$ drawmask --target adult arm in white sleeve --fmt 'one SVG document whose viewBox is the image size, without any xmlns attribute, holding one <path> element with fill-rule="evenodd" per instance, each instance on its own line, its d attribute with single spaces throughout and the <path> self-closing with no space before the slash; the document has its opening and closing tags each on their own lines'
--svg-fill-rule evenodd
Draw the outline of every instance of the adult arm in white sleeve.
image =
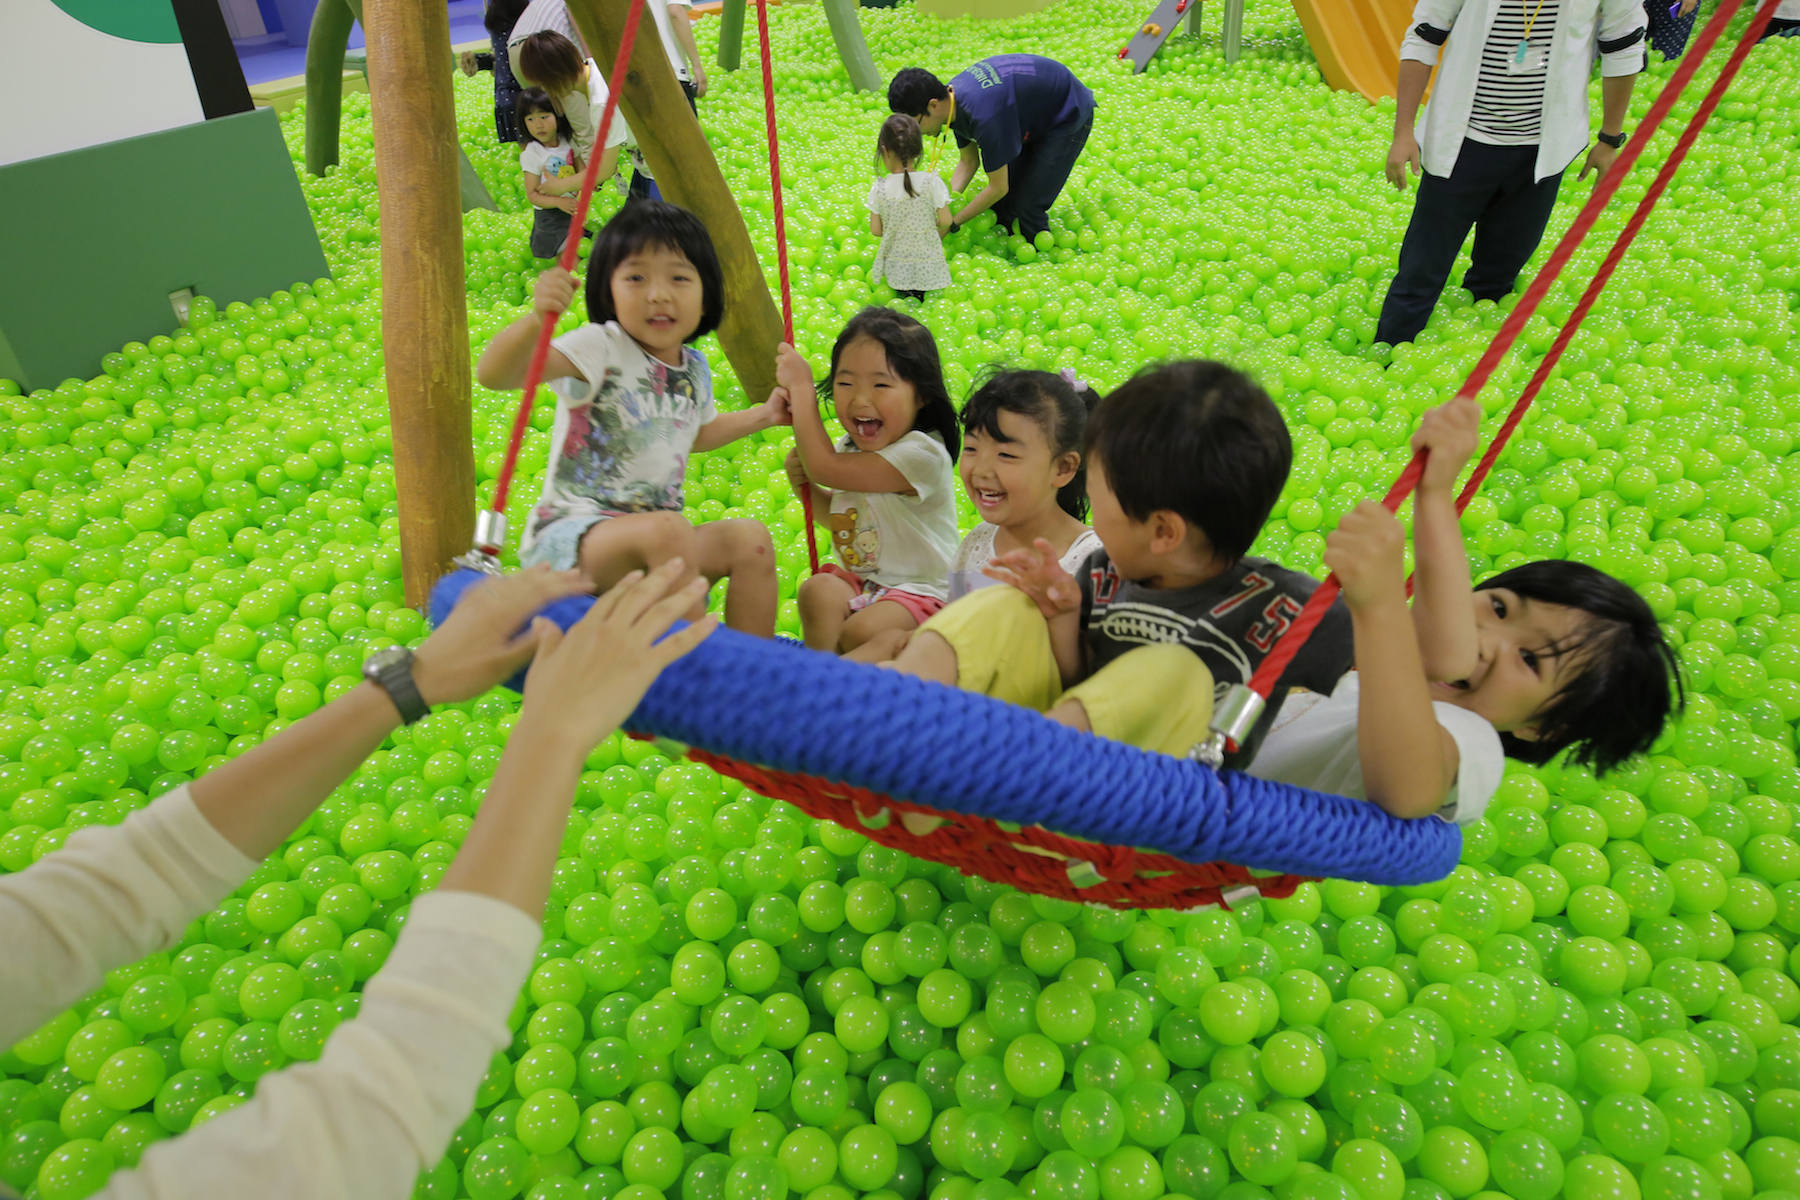
<svg viewBox="0 0 1800 1200">
<path fill-rule="evenodd" d="M 1638 74 L 1647 67 L 1647 23 L 1644 5 L 1638 0 L 1603 0 L 1598 23 L 1597 38 L 1602 78 L 1614 78 Z"/>
<path fill-rule="evenodd" d="M 505 1021 L 532 964 L 551 873 L 583 762 L 593 746 L 632 711 L 662 667 L 704 639 L 716 622 L 709 617 L 656 642 L 705 590 L 704 579 L 675 589 L 682 568 L 678 558 L 643 580 L 630 576 L 600 599 L 565 636 L 541 617 L 532 622 L 539 652 L 530 671 L 520 718 L 475 822 L 437 892 L 417 898 L 390 959 L 365 988 L 359 1015 L 333 1032 L 319 1061 L 262 1077 L 252 1101 L 144 1154 L 136 1170 L 115 1175 L 102 1196 L 122 1200 L 405 1200 L 420 1171 L 435 1165 L 467 1113 L 490 1059 L 511 1040 Z"/>
<path fill-rule="evenodd" d="M 4 964 L 6 1003 L 0 1005 L 0 1046 L 12 1045 L 101 984 L 105 971 L 175 945 L 190 921 L 212 910 L 258 866 L 235 847 L 200 812 L 185 785 L 161 797 L 117 826 L 93 826 L 74 833 L 63 849 L 22 872 L 0 877 L 0 964 Z"/>
<path fill-rule="evenodd" d="M 1401 61 L 1414 61 L 1434 65 L 1438 62 L 1439 51 L 1463 6 L 1465 0 L 1418 0 L 1413 13 L 1412 22 L 1403 39 L 1400 51 Z"/>
<path fill-rule="evenodd" d="M 150 804 L 118 827 L 83 829 L 64 848 L 21 872 L 0 878 L 0 1046 L 10 1045 L 98 986 L 104 972 L 175 944 L 188 923 L 211 910 L 378 746 L 400 719 L 391 701 L 372 684 L 364 684 L 249 752 Z M 453 616 L 415 652 L 414 681 L 427 702 L 454 701 L 479 694 L 516 671 L 533 654 L 537 635 L 514 636 L 525 618 L 548 602 L 589 587 L 576 572 L 526 571 L 472 591 Z"/>
<path fill-rule="evenodd" d="M 360 1014 L 333 1032 L 319 1060 L 265 1076 L 252 1100 L 179 1138 L 151 1146 L 135 1170 L 117 1173 L 101 1194 L 109 1200 L 405 1200 L 420 1173 L 441 1159 L 458 1124 L 466 1118 L 491 1057 L 512 1040 L 505 1021 L 531 968 L 541 928 L 515 906 L 472 892 L 442 890 L 418 898 L 388 962 L 364 989 Z"/>
</svg>

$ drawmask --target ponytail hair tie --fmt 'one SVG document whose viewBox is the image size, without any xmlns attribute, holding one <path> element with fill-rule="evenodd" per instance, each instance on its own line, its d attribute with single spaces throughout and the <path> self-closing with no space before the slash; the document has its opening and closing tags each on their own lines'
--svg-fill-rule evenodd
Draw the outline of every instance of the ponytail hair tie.
<svg viewBox="0 0 1800 1200">
<path fill-rule="evenodd" d="M 1074 369 L 1066 367 L 1061 369 L 1060 373 L 1063 379 L 1078 393 L 1088 391 L 1088 385 L 1078 377 Z"/>
</svg>

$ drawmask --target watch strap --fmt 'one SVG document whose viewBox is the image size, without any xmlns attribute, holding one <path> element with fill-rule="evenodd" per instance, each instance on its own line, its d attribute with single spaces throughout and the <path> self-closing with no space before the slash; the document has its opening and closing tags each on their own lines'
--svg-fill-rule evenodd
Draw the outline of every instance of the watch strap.
<svg viewBox="0 0 1800 1200">
<path fill-rule="evenodd" d="M 1597 134 L 1598 140 L 1616 149 L 1623 147 L 1627 139 L 1627 135 L 1622 131 L 1620 133 L 1611 135 L 1601 132 Z"/>
<path fill-rule="evenodd" d="M 412 672 L 414 657 L 410 652 L 386 664 L 369 677 L 386 692 L 400 714 L 403 724 L 412 725 L 430 713 L 430 708 L 418 690 Z"/>
</svg>

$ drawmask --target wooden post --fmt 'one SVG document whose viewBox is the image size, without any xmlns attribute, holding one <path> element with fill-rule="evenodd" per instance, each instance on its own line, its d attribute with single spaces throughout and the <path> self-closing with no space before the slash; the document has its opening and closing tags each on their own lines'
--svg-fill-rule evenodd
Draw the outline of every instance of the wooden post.
<svg viewBox="0 0 1800 1200">
<path fill-rule="evenodd" d="M 823 6 L 831 33 L 854 90 L 879 92 L 884 91 L 884 82 L 880 77 L 860 28 L 857 0 L 823 0 Z"/>
<path fill-rule="evenodd" d="M 306 112 L 304 141 L 306 171 L 317 176 L 339 161 L 343 74 L 348 36 L 354 23 L 362 19 L 362 0 L 321 0 L 314 12 L 307 49 L 306 66 Z M 498 209 L 459 143 L 459 187 L 463 211 L 478 208 Z"/>
<path fill-rule="evenodd" d="M 306 102 L 304 148 L 306 170 L 313 175 L 324 175 L 326 168 L 339 162 L 342 80 L 348 38 L 356 17 L 345 0 L 321 0 L 314 11 L 307 44 L 305 64 L 305 96 Z"/>
<path fill-rule="evenodd" d="M 458 150 L 450 72 L 448 13 L 441 0 L 368 0 L 365 7 L 369 78 L 381 218 L 382 321 L 407 604 L 423 606 L 434 583 L 471 544 L 475 511 L 469 355 L 458 183 Z"/>
<path fill-rule="evenodd" d="M 746 14 L 746 0 L 722 0 L 717 61 L 718 68 L 728 71 L 736 71 L 740 66 L 741 46 Z"/>
<path fill-rule="evenodd" d="M 717 337 L 750 402 L 761 402 L 774 387 L 774 351 L 784 335 L 780 314 L 759 266 L 741 212 L 679 84 L 648 14 L 642 15 L 619 104 L 665 198 L 694 212 L 707 227 L 719 254 L 725 282 L 725 316 Z M 604 72 L 610 72 L 621 42 L 630 0 L 569 0 L 568 9 Z"/>
</svg>

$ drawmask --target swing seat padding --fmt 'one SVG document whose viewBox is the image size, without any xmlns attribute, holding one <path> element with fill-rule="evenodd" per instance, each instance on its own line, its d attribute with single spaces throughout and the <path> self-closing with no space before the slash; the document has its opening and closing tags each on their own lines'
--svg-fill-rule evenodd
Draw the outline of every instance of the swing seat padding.
<svg viewBox="0 0 1800 1200">
<path fill-rule="evenodd" d="M 1437 819 L 1397 820 L 1368 802 L 1271 782 L 1083 734 L 991 698 L 721 628 L 661 674 L 625 725 L 632 732 L 677 740 L 721 757 L 913 802 L 908 808 L 974 816 L 1005 825 L 1040 826 L 1069 838 L 1127 850 L 1139 846 L 1187 864 L 1231 863 L 1264 873 L 1344 878 L 1382 885 L 1414 885 L 1443 879 L 1459 862 L 1462 840 L 1457 826 Z M 482 573 L 464 568 L 445 577 L 432 592 L 431 617 L 439 623 Z M 571 597 L 552 603 L 542 614 L 567 629 L 592 606 L 590 597 Z"/>
</svg>

